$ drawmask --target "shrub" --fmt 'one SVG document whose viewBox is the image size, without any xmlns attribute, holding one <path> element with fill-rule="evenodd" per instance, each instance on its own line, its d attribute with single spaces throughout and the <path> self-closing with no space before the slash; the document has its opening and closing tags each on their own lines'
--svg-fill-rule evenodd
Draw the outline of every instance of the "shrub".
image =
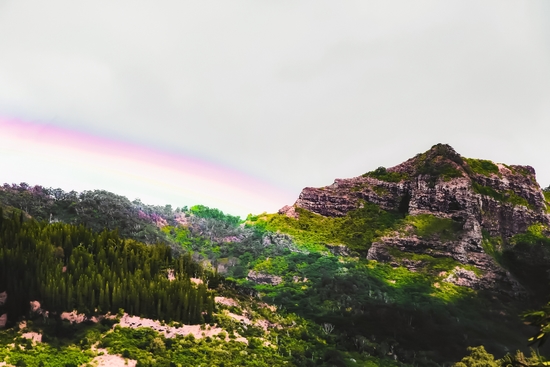
<svg viewBox="0 0 550 367">
<path fill-rule="evenodd" d="M 489 177 L 493 174 L 499 175 L 499 171 L 498 166 L 489 160 L 475 159 L 468 158 L 464 158 L 464 160 L 468 165 L 473 172 L 479 174 Z"/>
<path fill-rule="evenodd" d="M 415 216 L 408 216 L 405 220 L 405 222 L 413 225 L 415 229 L 415 233 L 419 236 L 426 238 L 431 238 L 436 237 L 442 240 L 454 240 L 462 229 L 462 224 L 451 219 L 447 218 L 440 218 L 430 214 L 422 214 Z"/>
<path fill-rule="evenodd" d="M 544 233 L 544 231 L 549 229 L 546 226 L 540 223 L 529 226 L 526 232 L 514 235 L 509 242 L 514 245 L 523 244 L 532 246 L 535 245 L 550 245 L 550 239 Z"/>
<path fill-rule="evenodd" d="M 463 358 L 461 362 L 456 363 L 453 367 L 500 367 L 500 363 L 494 359 L 494 356 L 488 353 L 482 345 L 477 347 L 468 347 L 468 352 L 470 352 L 470 355 Z"/>
<path fill-rule="evenodd" d="M 372 177 L 378 179 L 382 181 L 391 182 L 399 182 L 407 179 L 410 177 L 406 173 L 396 172 L 389 172 L 386 168 L 381 166 L 376 169 L 376 170 L 365 173 L 362 177 Z"/>
</svg>

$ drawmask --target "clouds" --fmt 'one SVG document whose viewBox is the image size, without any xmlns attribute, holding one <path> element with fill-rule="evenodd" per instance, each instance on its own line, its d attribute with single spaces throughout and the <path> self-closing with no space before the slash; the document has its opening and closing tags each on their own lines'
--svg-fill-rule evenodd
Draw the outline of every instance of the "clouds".
<svg viewBox="0 0 550 367">
<path fill-rule="evenodd" d="M 393 165 L 439 142 L 451 143 L 461 154 L 536 166 L 542 183 L 550 182 L 550 171 L 544 172 L 545 135 L 550 133 L 550 67 L 550 8 L 543 2 L 418 1 L 414 2 L 356 1 L 341 3 L 318 1 L 198 1 L 131 2 L 5 1 L 0 3 L 0 114 L 45 121 L 186 154 L 193 154 L 255 175 L 298 192 L 300 187 L 329 184 L 334 177 L 354 176 L 381 165 Z"/>
</svg>

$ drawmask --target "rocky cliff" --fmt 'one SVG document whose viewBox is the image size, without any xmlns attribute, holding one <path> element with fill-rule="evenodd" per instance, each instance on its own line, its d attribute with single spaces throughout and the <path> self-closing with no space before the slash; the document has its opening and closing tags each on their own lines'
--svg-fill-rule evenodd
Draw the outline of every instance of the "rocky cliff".
<svg viewBox="0 0 550 367">
<path fill-rule="evenodd" d="M 503 292 L 517 296 L 523 293 L 522 287 L 511 274 L 496 262 L 486 245 L 493 239 L 497 238 L 495 251 L 501 251 L 511 246 L 513 236 L 525 232 L 534 224 L 547 231 L 550 220 L 544 194 L 536 180 L 534 168 L 527 166 L 510 166 L 483 160 L 463 158 L 448 145 L 438 144 L 426 152 L 418 155 L 397 166 L 386 169 L 382 167 L 358 177 L 346 179 L 336 179 L 332 185 L 319 188 L 304 188 L 294 206 L 282 208 L 280 212 L 295 217 L 297 207 L 328 217 L 338 217 L 358 208 L 365 202 L 374 203 L 384 210 L 401 213 L 405 216 L 433 216 L 437 218 L 452 220 L 459 229 L 453 238 L 419 235 L 405 226 L 399 230 L 387 233 L 372 243 L 366 256 L 370 259 L 387 262 L 412 269 L 423 264 L 402 254 L 427 254 L 434 257 L 450 257 L 466 267 L 457 266 L 445 279 L 450 282 L 476 289 L 498 289 Z M 467 270 L 467 266 L 474 266 L 477 271 Z"/>
</svg>

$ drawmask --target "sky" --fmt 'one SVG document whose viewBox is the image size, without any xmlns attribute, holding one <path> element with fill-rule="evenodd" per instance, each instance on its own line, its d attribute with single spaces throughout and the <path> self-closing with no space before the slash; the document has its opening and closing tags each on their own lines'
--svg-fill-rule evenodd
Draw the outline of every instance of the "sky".
<svg viewBox="0 0 550 367">
<path fill-rule="evenodd" d="M 391 167 L 439 143 L 448 143 L 463 156 L 534 166 L 541 186 L 550 186 L 550 57 L 550 1 L 326 1 L 318 0 L 236 1 L 51 1 L 0 0 L 0 182 L 37 184 L 71 190 L 104 189 L 152 204 L 177 206 L 204 204 L 244 217 L 249 213 L 273 212 L 295 201 L 303 187 L 329 185 L 337 178 L 353 177 L 381 166 Z"/>
</svg>

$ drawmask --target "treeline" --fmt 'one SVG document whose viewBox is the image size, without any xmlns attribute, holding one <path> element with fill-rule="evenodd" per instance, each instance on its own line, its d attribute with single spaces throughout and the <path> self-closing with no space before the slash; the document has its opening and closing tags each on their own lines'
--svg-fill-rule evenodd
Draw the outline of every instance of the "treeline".
<svg viewBox="0 0 550 367">
<path fill-rule="evenodd" d="M 226 214 L 217 209 L 201 205 L 173 209 L 171 205 L 159 206 L 146 204 L 137 199 L 131 201 L 126 197 L 103 190 L 93 190 L 80 192 L 72 191 L 67 192 L 59 188 L 47 188 L 39 185 L 31 186 L 25 183 L 0 186 L 0 203 L 22 210 L 39 221 L 60 222 L 78 225 L 82 224 L 96 232 L 100 232 L 105 229 L 118 231 L 121 237 L 134 239 L 146 243 L 164 242 L 170 244 L 175 252 L 181 249 L 158 228 L 165 225 L 177 226 L 179 217 L 193 217 L 205 220 L 216 220 L 225 225 L 234 227 L 241 223 L 240 217 Z"/>
<path fill-rule="evenodd" d="M 125 197 L 103 190 L 84 191 L 80 193 L 74 191 L 66 192 L 61 189 L 48 188 L 37 185 L 31 186 L 25 183 L 0 186 L 0 203 L 25 211 L 35 219 L 54 222 L 58 221 L 77 225 L 82 224 L 95 231 L 100 232 L 105 229 L 113 230 L 117 229 L 121 237 L 132 238 L 145 243 L 168 242 L 166 237 L 158 230 L 157 223 L 168 223 L 174 225 L 175 212 L 170 205 L 163 206 L 153 206 L 144 204 L 138 199 L 131 201 Z"/>
<path fill-rule="evenodd" d="M 205 270 L 187 255 L 173 256 L 170 247 L 164 244 L 146 245 L 134 240 L 122 239 L 116 231 L 94 232 L 85 227 L 59 223 L 50 224 L 33 220 L 25 220 L 22 212 L 14 212 L 6 219 L 0 206 L 0 291 L 7 291 L 8 297 L 5 307 L 11 321 L 29 312 L 29 301 L 40 300 L 43 309 L 56 313 L 75 310 L 88 314 L 116 313 L 121 308 L 132 314 L 164 320 L 188 323 L 210 322 L 215 305 L 213 289 L 221 282 L 217 274 Z M 196 285 L 190 278 L 200 278 L 204 283 Z M 173 272 L 173 279 L 169 279 L 168 274 Z"/>
</svg>

